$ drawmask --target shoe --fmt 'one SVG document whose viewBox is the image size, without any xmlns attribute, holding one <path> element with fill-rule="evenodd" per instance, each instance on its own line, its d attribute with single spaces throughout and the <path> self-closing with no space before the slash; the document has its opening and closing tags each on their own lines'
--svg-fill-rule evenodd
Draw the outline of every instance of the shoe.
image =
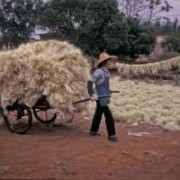
<svg viewBox="0 0 180 180">
<path fill-rule="evenodd" d="M 116 136 L 108 136 L 108 140 L 114 142 L 118 142 L 118 140 Z"/>
<path fill-rule="evenodd" d="M 92 136 L 99 136 L 101 135 L 97 132 L 95 132 L 91 131 L 90 134 Z"/>
</svg>

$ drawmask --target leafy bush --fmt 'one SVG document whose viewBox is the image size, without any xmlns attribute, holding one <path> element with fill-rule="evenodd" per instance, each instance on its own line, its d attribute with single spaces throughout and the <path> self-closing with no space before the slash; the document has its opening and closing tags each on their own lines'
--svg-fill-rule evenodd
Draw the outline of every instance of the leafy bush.
<svg viewBox="0 0 180 180">
<path fill-rule="evenodd" d="M 180 32 L 178 33 L 174 33 L 168 37 L 166 41 L 163 45 L 169 47 L 167 48 L 171 51 L 179 52 L 180 54 Z"/>
</svg>

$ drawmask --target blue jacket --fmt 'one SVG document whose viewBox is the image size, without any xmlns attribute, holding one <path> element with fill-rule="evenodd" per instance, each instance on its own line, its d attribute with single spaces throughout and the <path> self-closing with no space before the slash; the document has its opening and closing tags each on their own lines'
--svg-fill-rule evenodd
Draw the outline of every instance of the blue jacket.
<svg viewBox="0 0 180 180">
<path fill-rule="evenodd" d="M 96 92 L 97 96 L 103 96 L 105 95 L 110 96 L 110 92 L 109 81 L 110 74 L 108 70 L 109 69 L 107 69 L 103 67 L 101 68 L 100 68 L 96 70 L 95 71 L 92 76 L 92 79 L 95 85 L 94 92 L 95 94 Z M 110 97 L 105 97 L 97 99 L 99 100 L 101 106 L 107 106 L 110 101 Z"/>
</svg>

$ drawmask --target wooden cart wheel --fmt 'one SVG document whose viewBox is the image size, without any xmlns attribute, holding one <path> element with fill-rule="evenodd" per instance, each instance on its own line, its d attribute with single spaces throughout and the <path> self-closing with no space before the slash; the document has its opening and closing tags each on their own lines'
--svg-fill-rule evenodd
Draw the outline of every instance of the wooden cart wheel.
<svg viewBox="0 0 180 180">
<path fill-rule="evenodd" d="M 32 107 L 34 115 L 38 121 L 43 122 L 41 123 L 45 123 L 47 124 L 52 122 L 55 121 L 55 120 L 57 116 L 55 112 L 54 114 L 54 111 L 50 106 L 49 102 L 44 98 L 46 97 L 41 97 L 43 98 L 39 99 L 35 105 L 35 106 Z"/>
<path fill-rule="evenodd" d="M 23 134 L 24 134 L 31 128 L 32 122 L 32 114 L 29 107 L 24 104 L 23 104 L 16 103 L 12 105 L 8 105 L 4 111 L 2 108 L 2 113 L 4 120 L 5 124 L 10 131 L 14 133 Z"/>
</svg>

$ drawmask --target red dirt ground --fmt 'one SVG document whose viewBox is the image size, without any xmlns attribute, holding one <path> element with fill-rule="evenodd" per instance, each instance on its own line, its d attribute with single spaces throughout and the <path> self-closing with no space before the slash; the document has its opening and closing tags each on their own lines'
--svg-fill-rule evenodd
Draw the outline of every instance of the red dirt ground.
<svg viewBox="0 0 180 180">
<path fill-rule="evenodd" d="M 34 123 L 30 131 L 25 135 L 19 135 L 10 133 L 6 128 L 4 124 L 0 124 L 0 179 L 65 179 L 94 180 L 98 179 L 137 180 L 180 180 L 180 132 L 174 133 L 162 130 L 161 128 L 147 125 L 133 126 L 122 123 L 117 123 L 116 126 L 119 142 L 114 143 L 107 140 L 106 131 L 104 121 L 101 124 L 100 130 L 101 136 L 95 137 L 91 137 L 88 133 L 91 121 L 76 117 L 72 124 L 56 127 L 51 131 L 40 124 Z M 146 132 L 151 133 L 141 137 L 137 137 L 128 135 L 128 132 Z"/>
</svg>

